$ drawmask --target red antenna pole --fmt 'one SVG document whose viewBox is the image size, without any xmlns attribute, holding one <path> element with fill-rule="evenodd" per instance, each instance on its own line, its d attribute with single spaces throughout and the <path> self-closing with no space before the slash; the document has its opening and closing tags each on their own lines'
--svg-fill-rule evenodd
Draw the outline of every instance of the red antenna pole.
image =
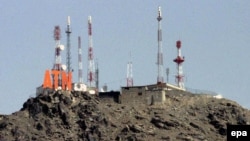
<svg viewBox="0 0 250 141">
<path fill-rule="evenodd" d="M 54 65 L 52 71 L 52 76 L 53 88 L 56 90 L 60 87 L 62 86 L 62 75 L 59 73 L 62 71 L 61 56 L 61 51 L 64 50 L 64 46 L 60 44 L 61 32 L 60 28 L 59 26 L 55 26 L 54 31 L 54 37 L 56 45 L 55 48 L 55 60 Z"/>
<path fill-rule="evenodd" d="M 179 87 L 184 89 L 184 84 L 183 77 L 184 77 L 182 68 L 182 64 L 184 61 L 184 57 L 181 56 L 181 42 L 179 39 L 176 43 L 177 51 L 177 58 L 173 60 L 177 65 L 177 71 L 176 80 L 177 84 Z"/>
<path fill-rule="evenodd" d="M 63 47 L 65 46 L 61 45 L 60 44 L 61 31 L 59 26 L 55 26 L 54 31 L 54 37 L 56 45 L 55 48 L 55 60 L 53 68 L 53 70 L 61 70 L 61 54 L 60 52 L 65 48 Z"/>
<path fill-rule="evenodd" d="M 89 42 L 88 57 L 88 77 L 89 87 L 96 87 L 94 86 L 95 84 L 95 67 L 93 54 L 93 50 L 92 35 L 92 20 L 90 15 L 88 18 L 88 32 Z"/>
</svg>

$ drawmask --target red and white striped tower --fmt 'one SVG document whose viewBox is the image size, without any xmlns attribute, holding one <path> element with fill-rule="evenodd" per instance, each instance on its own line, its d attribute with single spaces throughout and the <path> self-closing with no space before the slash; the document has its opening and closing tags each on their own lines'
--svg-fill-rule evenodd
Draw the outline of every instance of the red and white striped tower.
<svg viewBox="0 0 250 141">
<path fill-rule="evenodd" d="M 158 23 L 158 49 L 157 60 L 158 70 L 157 83 L 162 83 L 164 82 L 163 73 L 163 60 L 162 45 L 162 35 L 161 24 L 162 16 L 161 11 L 161 7 L 159 7 L 158 10 L 158 15 L 157 19 Z"/>
<path fill-rule="evenodd" d="M 54 31 L 54 37 L 56 45 L 55 48 L 55 60 L 52 71 L 53 71 L 52 77 L 53 79 L 53 87 L 54 89 L 58 89 L 58 86 L 62 86 L 62 77 L 58 72 L 61 71 L 62 71 L 61 56 L 61 51 L 64 50 L 64 46 L 60 44 L 61 32 L 60 28 L 59 26 L 55 26 Z M 53 72 L 57 72 L 58 73 L 55 73 Z"/>
<path fill-rule="evenodd" d="M 178 87 L 185 89 L 184 88 L 184 84 L 183 77 L 184 77 L 182 68 L 182 64 L 184 61 L 184 57 L 181 56 L 181 42 L 179 39 L 176 43 L 177 51 L 177 58 L 172 61 L 176 62 L 177 66 L 177 71 L 176 80 Z"/>
<path fill-rule="evenodd" d="M 78 81 L 79 83 L 83 83 L 82 72 L 83 74 L 82 69 L 82 53 L 81 42 L 81 38 L 79 35 L 78 40 Z"/>
<path fill-rule="evenodd" d="M 53 66 L 53 70 L 59 70 L 57 71 L 61 70 L 61 54 L 60 52 L 65 48 L 63 47 L 65 46 L 61 45 L 60 44 L 61 31 L 59 26 L 55 26 L 54 31 L 54 37 L 56 45 L 55 48 L 55 61 Z"/>
<path fill-rule="evenodd" d="M 89 42 L 88 57 L 88 79 L 89 87 L 96 87 L 94 86 L 95 84 L 95 66 L 94 61 L 93 50 L 92 35 L 92 20 L 90 15 L 88 18 L 88 32 Z"/>
</svg>

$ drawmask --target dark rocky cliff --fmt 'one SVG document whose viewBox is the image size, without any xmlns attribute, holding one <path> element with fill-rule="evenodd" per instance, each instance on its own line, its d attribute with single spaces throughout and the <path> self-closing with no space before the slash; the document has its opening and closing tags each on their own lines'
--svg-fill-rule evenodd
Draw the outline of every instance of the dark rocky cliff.
<svg viewBox="0 0 250 141">
<path fill-rule="evenodd" d="M 97 97 L 88 95 L 83 93 L 79 93 L 73 92 L 69 94 L 63 94 L 59 92 L 55 92 L 50 94 L 28 99 L 23 105 L 21 110 L 10 115 L 0 115 L 0 141 L 27 141 L 31 140 L 44 141 L 109 141 L 115 140 L 120 141 L 138 141 L 167 140 L 171 141 L 182 140 L 186 141 L 201 140 L 207 141 L 226 140 L 226 124 L 238 124 L 242 125 L 249 124 L 250 118 L 250 114 L 249 110 L 243 108 L 235 102 L 224 99 L 217 99 L 207 95 L 196 95 L 188 93 L 178 92 L 166 95 L 166 100 L 164 104 L 160 104 L 148 106 L 145 104 L 119 104 L 112 102 L 104 102 Z"/>
</svg>

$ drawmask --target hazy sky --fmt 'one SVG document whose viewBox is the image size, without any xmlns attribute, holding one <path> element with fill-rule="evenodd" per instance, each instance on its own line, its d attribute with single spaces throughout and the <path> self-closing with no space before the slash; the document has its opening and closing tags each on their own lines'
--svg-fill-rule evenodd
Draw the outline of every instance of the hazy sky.
<svg viewBox="0 0 250 141">
<path fill-rule="evenodd" d="M 0 3 L 0 64 L 1 68 L 0 73 L 0 114 L 9 114 L 20 109 L 25 101 L 31 96 L 35 96 L 36 88 L 42 84 L 45 69 L 51 69 L 54 61 L 54 52 L 55 42 L 53 38 L 54 25 L 59 25 L 62 30 L 62 34 L 61 43 L 66 45 L 66 35 L 65 33 L 67 16 L 71 16 L 71 22 L 72 32 L 71 36 L 72 56 L 72 66 L 75 70 L 74 75 L 74 81 L 77 81 L 77 37 L 81 36 L 82 40 L 83 54 L 83 72 L 84 80 L 86 83 L 87 69 L 87 50 L 88 46 L 87 23 L 87 17 L 91 14 L 93 23 L 93 37 L 94 57 L 98 60 L 100 75 L 100 86 L 107 84 L 109 90 L 119 90 L 120 86 L 126 85 L 126 65 L 129 60 L 129 51 L 132 55 L 134 84 L 139 85 L 156 83 L 157 77 L 157 68 L 156 64 L 157 56 L 157 14 L 158 6 L 162 6 L 162 14 L 163 18 L 162 23 L 164 68 L 170 67 L 170 82 L 175 84 L 176 65 L 173 61 L 177 54 L 175 45 L 177 40 L 182 40 L 182 53 L 186 59 L 183 66 L 185 76 L 185 86 L 189 88 L 213 91 L 221 94 L 226 98 L 234 100 L 246 108 L 250 108 L 249 98 L 250 99 L 249 87 L 250 83 L 249 47 L 250 29 L 250 0 L 244 0 L 239 1 L 233 0 L 208 0 L 204 1 L 198 0 L 157 0 L 153 1 L 139 0 L 134 1 L 130 0 L 107 0 L 103 1 L 95 0 L 45 0 L 41 1 L 21 0 L 9 0 Z M 66 61 L 66 53 L 65 50 L 62 54 L 64 65 Z"/>
</svg>

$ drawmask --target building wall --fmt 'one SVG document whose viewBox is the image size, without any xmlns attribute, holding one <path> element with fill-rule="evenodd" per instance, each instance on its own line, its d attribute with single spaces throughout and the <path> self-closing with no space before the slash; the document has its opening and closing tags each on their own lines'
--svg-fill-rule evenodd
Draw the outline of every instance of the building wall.
<svg viewBox="0 0 250 141">
<path fill-rule="evenodd" d="M 122 90 L 120 99 L 121 103 L 126 104 L 137 104 L 141 103 L 145 104 L 150 105 L 158 103 L 163 103 L 165 100 L 165 91 L 163 90 L 147 90 L 147 87 L 143 86 L 139 87 L 122 87 Z"/>
<path fill-rule="evenodd" d="M 120 92 L 118 91 L 112 91 L 108 92 L 99 92 L 99 95 L 98 93 L 100 101 L 107 103 L 113 102 L 120 103 L 119 101 L 120 99 Z"/>
<path fill-rule="evenodd" d="M 149 105 L 160 103 L 164 103 L 166 99 L 165 92 L 164 90 L 156 90 L 154 91 L 147 91 L 147 98 L 148 96 L 147 100 L 147 104 L 151 104 Z"/>
<path fill-rule="evenodd" d="M 99 93 L 99 97 L 100 101 L 107 103 L 112 102 L 120 103 L 125 104 L 142 104 L 151 105 L 164 102 L 166 98 L 165 95 L 165 91 L 163 90 L 158 89 L 156 90 L 148 90 L 146 86 L 140 86 L 136 87 L 122 87 L 121 89 L 121 93 L 117 91 L 118 92 L 112 92 L 114 91 L 108 92 L 101 92 Z"/>
</svg>

